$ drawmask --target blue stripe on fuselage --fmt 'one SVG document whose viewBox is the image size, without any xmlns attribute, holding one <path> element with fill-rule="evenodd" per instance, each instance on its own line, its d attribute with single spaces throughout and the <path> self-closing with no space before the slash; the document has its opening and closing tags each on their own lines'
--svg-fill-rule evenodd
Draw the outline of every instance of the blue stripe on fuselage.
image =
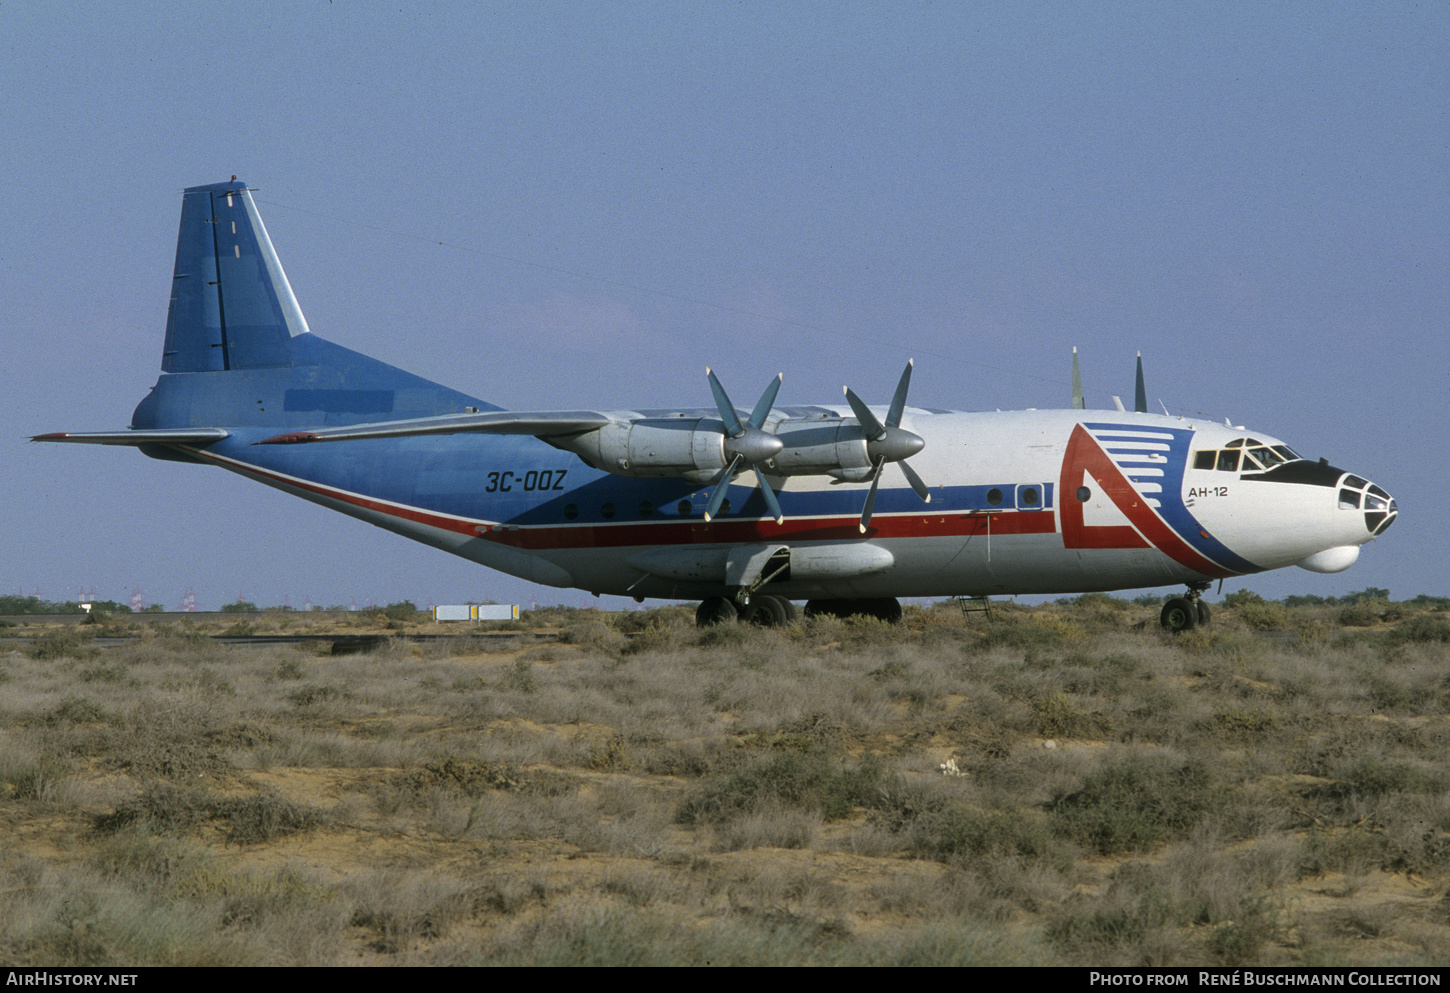
<svg viewBox="0 0 1450 993">
<path fill-rule="evenodd" d="M 1261 567 L 1248 561 L 1208 534 L 1183 502 L 1183 479 L 1194 431 L 1158 426 L 1147 428 L 1102 422 L 1083 424 L 1129 479 L 1136 483 L 1155 483 L 1161 486 L 1161 492 L 1144 496 L 1158 502 L 1157 512 L 1169 527 L 1196 551 L 1225 567 L 1239 573 L 1261 572 Z M 1122 447 L 1122 442 L 1151 442 L 1168 445 L 1162 461 L 1147 459 L 1149 450 Z M 1161 469 L 1162 476 L 1135 474 L 1134 469 Z"/>
</svg>

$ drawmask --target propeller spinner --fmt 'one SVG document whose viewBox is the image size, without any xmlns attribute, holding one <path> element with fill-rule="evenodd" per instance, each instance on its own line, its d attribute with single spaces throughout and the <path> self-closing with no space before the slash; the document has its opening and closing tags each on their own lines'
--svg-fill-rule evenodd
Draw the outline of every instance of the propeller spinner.
<svg viewBox="0 0 1450 993">
<path fill-rule="evenodd" d="M 912 432 L 900 428 L 914 360 L 909 360 L 899 382 L 889 408 L 885 424 L 878 420 L 866 404 L 847 386 L 844 390 L 846 398 L 862 427 L 867 441 L 867 454 L 875 465 L 869 490 L 859 525 L 862 533 L 866 532 L 873 512 L 879 481 L 887 462 L 897 463 L 912 488 L 924 502 L 930 502 L 930 493 L 925 483 L 906 461 L 925 447 L 924 439 Z"/>
</svg>

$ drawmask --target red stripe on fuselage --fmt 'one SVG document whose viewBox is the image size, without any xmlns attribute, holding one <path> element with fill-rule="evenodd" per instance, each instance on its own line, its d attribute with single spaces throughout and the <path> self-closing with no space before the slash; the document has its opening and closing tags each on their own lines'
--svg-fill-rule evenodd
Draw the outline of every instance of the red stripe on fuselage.
<svg viewBox="0 0 1450 993">
<path fill-rule="evenodd" d="M 788 519 L 779 526 L 769 519 L 725 520 L 718 518 L 708 523 L 695 519 L 609 525 L 526 527 L 496 526 L 485 535 L 489 539 L 527 550 L 603 547 L 837 540 L 848 541 L 881 538 L 1001 536 L 1056 533 L 1054 514 L 1041 512 L 875 515 L 865 535 L 859 531 L 859 517 Z"/>
<path fill-rule="evenodd" d="M 1152 508 L 1087 430 L 1080 424 L 1074 428 L 1065 453 L 1060 481 L 1060 503 L 1064 545 L 1068 548 L 1140 548 L 1152 545 L 1181 564 L 1202 574 L 1222 578 L 1238 575 L 1207 558 L 1187 544 Z M 1107 495 L 1133 526 L 1088 526 L 1084 524 L 1083 503 L 1075 497 L 1085 471 L 1096 480 Z"/>
<path fill-rule="evenodd" d="M 528 550 L 756 542 L 761 541 L 845 541 L 884 538 L 1005 536 L 1056 533 L 1055 515 L 1050 511 L 887 515 L 875 514 L 866 533 L 859 532 L 859 517 L 789 518 L 777 526 L 770 518 L 734 520 L 668 519 L 645 523 L 518 526 L 461 518 L 372 498 L 262 468 L 202 450 L 186 449 L 188 453 L 255 477 L 388 516 Z"/>
</svg>

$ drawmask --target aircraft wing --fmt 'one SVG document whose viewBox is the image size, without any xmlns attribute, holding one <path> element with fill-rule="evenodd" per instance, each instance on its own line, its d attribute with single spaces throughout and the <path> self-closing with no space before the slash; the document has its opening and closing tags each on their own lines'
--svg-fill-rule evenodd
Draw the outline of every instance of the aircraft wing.
<svg viewBox="0 0 1450 993">
<path fill-rule="evenodd" d="M 533 435 L 542 438 L 572 435 L 594 430 L 612 423 L 614 419 L 605 414 L 592 411 L 553 411 L 537 412 L 491 411 L 487 412 L 444 415 L 435 417 L 363 424 L 334 428 L 323 428 L 283 433 L 260 441 L 254 444 L 289 444 L 466 433 Z"/>
<path fill-rule="evenodd" d="M 172 429 L 156 429 L 128 430 L 116 432 L 58 432 L 32 436 L 31 441 L 129 446 L 176 444 L 193 445 L 205 445 L 228 438 L 229 432 L 221 428 L 176 428 Z"/>
</svg>

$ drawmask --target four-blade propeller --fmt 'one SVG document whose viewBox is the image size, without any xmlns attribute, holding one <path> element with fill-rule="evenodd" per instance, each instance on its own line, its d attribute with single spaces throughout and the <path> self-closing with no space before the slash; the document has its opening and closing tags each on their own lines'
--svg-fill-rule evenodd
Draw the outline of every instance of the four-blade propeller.
<svg viewBox="0 0 1450 993">
<path fill-rule="evenodd" d="M 879 482 L 887 462 L 896 462 L 913 489 L 924 502 L 930 502 L 930 493 L 924 481 L 905 461 L 922 450 L 925 444 L 924 439 L 912 432 L 900 428 L 914 362 L 909 360 L 899 382 L 889 408 L 885 424 L 879 421 L 863 401 L 848 387 L 844 388 L 846 398 L 862 427 L 867 441 L 867 453 L 874 466 L 870 487 L 859 525 L 861 533 L 866 533 L 872 515 Z"/>
<path fill-rule="evenodd" d="M 784 375 L 780 373 L 765 389 L 747 421 L 742 424 L 723 387 L 711 369 L 707 367 L 707 376 L 725 429 L 724 452 L 730 461 L 717 478 L 718 482 L 704 512 L 704 519 L 709 522 L 721 508 L 729 486 L 737 472 L 748 466 L 755 470 L 762 495 L 777 525 L 783 521 L 783 515 L 776 497 L 758 464 L 769 460 L 783 450 L 784 444 L 778 437 L 761 429 L 771 410 Z"/>
</svg>

